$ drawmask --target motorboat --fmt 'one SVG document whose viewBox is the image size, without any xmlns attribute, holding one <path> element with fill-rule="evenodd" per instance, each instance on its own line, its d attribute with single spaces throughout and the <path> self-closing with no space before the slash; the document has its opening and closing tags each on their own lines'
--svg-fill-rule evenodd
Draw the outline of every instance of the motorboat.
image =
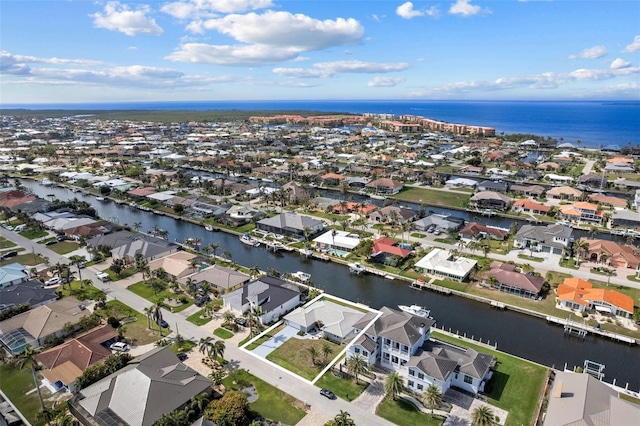
<svg viewBox="0 0 640 426">
<path fill-rule="evenodd" d="M 302 271 L 298 271 L 294 273 L 291 276 L 302 282 L 306 282 L 310 280 L 311 279 L 311 275 Z"/>
<path fill-rule="evenodd" d="M 428 310 L 424 307 L 417 305 L 413 305 L 409 306 L 405 305 L 398 305 L 398 307 L 401 311 L 409 313 L 413 315 L 418 316 L 424 318 L 430 318 L 430 311 Z"/>
<path fill-rule="evenodd" d="M 52 186 L 53 182 L 49 179 L 48 178 L 44 178 L 43 180 L 42 178 L 41 184 L 44 186 Z"/>
<path fill-rule="evenodd" d="M 350 272 L 359 275 L 363 274 L 367 272 L 366 268 L 359 263 L 352 263 L 348 265 L 349 267 Z"/>
<path fill-rule="evenodd" d="M 211 232 L 213 231 L 213 227 L 209 225 L 207 225 L 206 227 L 205 225 L 205 230 Z"/>
<path fill-rule="evenodd" d="M 104 201 L 106 200 L 105 197 L 97 196 L 96 199 L 96 201 Z"/>
<path fill-rule="evenodd" d="M 250 246 L 256 247 L 260 245 L 260 241 L 253 237 L 247 233 L 241 235 L 239 239 L 243 243 Z"/>
<path fill-rule="evenodd" d="M 371 199 L 380 200 L 386 200 L 387 197 L 383 195 L 377 194 L 369 194 L 369 196 Z"/>
</svg>

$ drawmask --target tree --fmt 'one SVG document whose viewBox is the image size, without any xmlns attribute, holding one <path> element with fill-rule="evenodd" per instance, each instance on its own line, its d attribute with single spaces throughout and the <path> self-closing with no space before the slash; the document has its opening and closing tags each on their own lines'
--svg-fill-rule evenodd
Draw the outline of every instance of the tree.
<svg viewBox="0 0 640 426">
<path fill-rule="evenodd" d="M 489 406 L 485 405 L 480 405 L 474 409 L 471 415 L 472 425 L 475 426 L 493 426 L 496 424 L 494 415 L 493 411 Z"/>
<path fill-rule="evenodd" d="M 35 356 L 38 352 L 31 347 L 27 346 L 22 354 L 20 354 L 16 360 L 15 364 L 17 368 L 22 369 L 28 365 L 31 367 L 34 384 L 36 389 L 40 404 L 42 410 L 46 409 L 44 403 L 41 393 L 36 371 L 37 363 Z"/>
<path fill-rule="evenodd" d="M 224 358 L 224 354 L 226 347 L 226 345 L 224 341 L 220 340 L 216 340 L 213 345 L 211 349 L 211 355 L 214 359 L 219 357 L 222 359 Z"/>
<path fill-rule="evenodd" d="M 442 394 L 440 389 L 437 385 L 432 383 L 426 389 L 421 395 L 421 399 L 426 408 L 429 408 L 431 411 L 432 418 L 434 409 L 439 409 L 442 403 Z"/>
<path fill-rule="evenodd" d="M 213 337 L 209 336 L 202 338 L 199 341 L 199 352 L 207 356 L 207 357 L 211 358 L 211 353 L 214 342 L 214 341 Z"/>
<path fill-rule="evenodd" d="M 261 271 L 259 267 L 260 266 L 255 265 L 249 270 L 249 274 L 251 278 L 256 278 L 260 275 Z"/>
<path fill-rule="evenodd" d="M 249 406 L 247 398 L 245 394 L 238 391 L 228 390 L 222 398 L 209 405 L 205 412 L 205 418 L 214 422 L 219 426 L 246 426 L 249 422 Z"/>
<path fill-rule="evenodd" d="M 215 243 L 210 243 L 208 246 L 210 251 L 211 251 L 214 262 L 215 265 L 216 255 L 216 253 L 220 246 L 220 245 L 221 244 L 213 242 Z"/>
<path fill-rule="evenodd" d="M 610 280 L 612 276 L 616 276 L 617 274 L 615 269 L 609 268 L 601 268 L 601 272 L 605 274 L 607 277 L 607 286 L 611 285 L 610 284 Z"/>
<path fill-rule="evenodd" d="M 83 266 L 86 261 L 86 256 L 74 255 L 69 258 L 72 264 L 73 264 L 77 267 L 79 276 L 79 278 L 82 282 L 81 270 L 81 266 L 82 264 Z"/>
<path fill-rule="evenodd" d="M 316 346 L 311 346 L 307 348 L 307 350 L 312 359 L 312 362 L 315 366 L 316 362 L 316 359 L 318 355 L 318 350 L 314 347 Z"/>
<path fill-rule="evenodd" d="M 203 392 L 193 397 L 191 401 L 191 408 L 196 409 L 200 413 L 202 413 L 205 409 L 209 401 L 209 396 L 207 393 Z"/>
<path fill-rule="evenodd" d="M 351 418 L 349 413 L 345 411 L 341 410 L 340 409 L 340 413 L 335 416 L 334 419 L 327 423 L 326 424 L 325 426 L 355 426 L 355 421 Z"/>
<path fill-rule="evenodd" d="M 333 349 L 331 346 L 328 342 L 323 342 L 321 350 L 324 358 L 324 362 L 326 365 L 328 356 L 332 354 L 333 353 Z"/>
<path fill-rule="evenodd" d="M 360 375 L 368 371 L 368 365 L 366 360 L 362 355 L 356 354 L 348 359 L 347 364 L 347 369 L 350 373 L 354 375 L 357 383 Z"/>
<path fill-rule="evenodd" d="M 394 372 L 389 373 L 385 379 L 384 386 L 385 392 L 389 395 L 395 400 L 402 391 L 404 386 L 404 380 L 402 376 L 397 372 L 393 371 Z"/>
</svg>

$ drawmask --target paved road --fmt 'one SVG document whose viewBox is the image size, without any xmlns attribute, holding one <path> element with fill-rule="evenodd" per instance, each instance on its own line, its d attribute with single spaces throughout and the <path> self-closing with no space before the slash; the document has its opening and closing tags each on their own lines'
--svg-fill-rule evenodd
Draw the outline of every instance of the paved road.
<svg viewBox="0 0 640 426">
<path fill-rule="evenodd" d="M 299 378 L 286 370 L 265 361 L 230 344 L 226 346 L 225 357 L 229 362 L 229 366 L 246 369 L 263 380 L 306 403 L 312 406 L 314 411 L 330 418 L 334 417 L 342 410 L 349 412 L 353 420 L 359 425 L 391 425 L 393 424 L 369 412 L 346 401 L 339 399 L 331 401 L 320 395 L 318 388 Z M 91 279 L 95 287 L 104 291 L 109 299 L 116 299 L 129 306 L 139 312 L 143 312 L 143 308 L 151 306 L 149 302 L 115 283 L 104 283 L 96 278 L 97 269 L 90 267 L 82 270 L 82 279 Z M 46 246 L 35 243 L 14 232 L 0 228 L 0 236 L 12 241 L 25 248 L 29 252 L 33 251 L 49 258 L 49 263 L 69 263 L 68 259 L 50 250 Z M 200 338 L 213 336 L 205 330 L 187 321 L 183 316 L 169 312 L 164 312 L 163 317 L 172 326 L 177 325 L 181 335 L 186 338 L 197 342 Z"/>
</svg>

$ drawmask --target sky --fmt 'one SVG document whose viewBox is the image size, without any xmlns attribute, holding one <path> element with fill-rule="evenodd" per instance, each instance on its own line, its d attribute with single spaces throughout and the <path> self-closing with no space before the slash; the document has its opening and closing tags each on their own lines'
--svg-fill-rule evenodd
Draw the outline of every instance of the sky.
<svg viewBox="0 0 640 426">
<path fill-rule="evenodd" d="M 145 101 L 251 100 L 640 100 L 640 0 L 450 0 L 446 1 L 328 0 L 178 0 L 174 1 L 0 0 L 0 104 L 13 104 Z"/>
</svg>

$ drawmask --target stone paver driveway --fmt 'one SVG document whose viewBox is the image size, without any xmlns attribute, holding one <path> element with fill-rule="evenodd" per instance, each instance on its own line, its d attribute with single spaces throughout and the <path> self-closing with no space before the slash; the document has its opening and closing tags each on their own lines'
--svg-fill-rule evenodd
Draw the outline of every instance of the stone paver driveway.
<svg viewBox="0 0 640 426">
<path fill-rule="evenodd" d="M 272 352 L 288 340 L 293 337 L 297 335 L 298 330 L 289 326 L 287 326 L 271 338 L 266 341 L 257 348 L 252 351 L 255 355 L 265 358 Z"/>
</svg>

